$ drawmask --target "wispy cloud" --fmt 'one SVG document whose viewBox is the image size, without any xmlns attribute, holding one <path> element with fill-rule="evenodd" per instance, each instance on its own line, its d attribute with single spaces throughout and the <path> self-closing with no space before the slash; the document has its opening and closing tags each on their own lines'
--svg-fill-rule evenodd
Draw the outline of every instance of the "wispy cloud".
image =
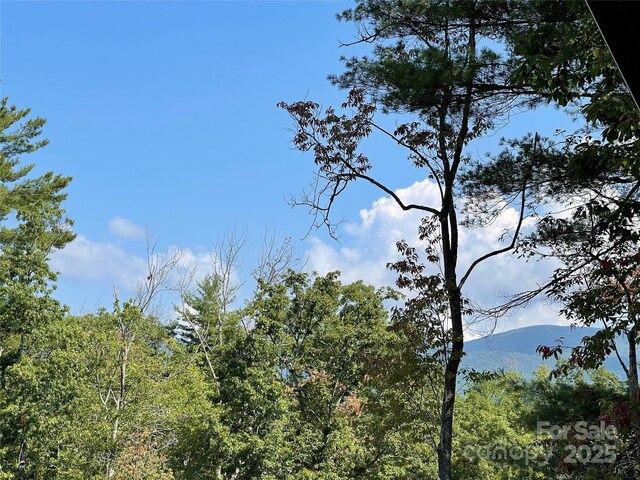
<svg viewBox="0 0 640 480">
<path fill-rule="evenodd" d="M 130 220 L 117 216 L 108 221 L 108 228 L 111 233 L 116 236 L 125 239 L 143 239 L 146 233 L 144 228 L 137 225 Z"/>
<path fill-rule="evenodd" d="M 67 279 L 92 283 L 99 289 L 109 292 L 115 287 L 118 291 L 132 293 L 138 285 L 147 278 L 149 262 L 161 263 L 174 256 L 179 259 L 172 274 L 176 278 L 169 281 L 177 284 L 182 276 L 189 272 L 193 282 L 200 280 L 213 269 L 212 260 L 214 256 L 213 252 L 195 252 L 188 248 L 170 246 L 165 249 L 154 251 L 150 258 L 130 252 L 121 246 L 110 242 L 100 242 L 91 240 L 83 235 L 78 235 L 74 241 L 67 245 L 64 249 L 54 252 L 51 257 L 51 265 L 54 271 L 60 272 L 62 280 Z"/>
<path fill-rule="evenodd" d="M 146 262 L 143 258 L 133 255 L 120 246 L 109 242 L 98 242 L 92 241 L 83 235 L 78 235 L 74 241 L 67 245 L 64 249 L 57 251 L 52 255 L 51 262 L 52 268 L 67 277 L 95 282 L 109 281 L 115 286 L 129 288 L 137 281 L 144 278 L 146 270 Z"/>
</svg>

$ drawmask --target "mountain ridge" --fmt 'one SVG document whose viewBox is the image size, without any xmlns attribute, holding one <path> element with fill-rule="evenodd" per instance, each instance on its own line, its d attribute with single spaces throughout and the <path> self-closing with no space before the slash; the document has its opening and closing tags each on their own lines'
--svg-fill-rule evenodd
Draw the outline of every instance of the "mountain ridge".
<svg viewBox="0 0 640 480">
<path fill-rule="evenodd" d="M 541 366 L 551 369 L 557 364 L 555 359 L 544 360 L 536 352 L 538 345 L 554 345 L 561 339 L 564 346 L 568 348 L 580 345 L 583 337 L 592 335 L 601 329 L 590 327 L 575 327 L 556 325 L 534 325 L 492 334 L 480 338 L 467 341 L 465 345 L 465 355 L 462 360 L 462 367 L 479 371 L 496 371 L 501 370 L 521 372 L 525 378 L 533 378 L 533 372 Z M 605 360 L 604 367 L 614 373 L 622 380 L 626 379 L 625 373 L 614 354 Z M 628 347 L 625 341 L 617 341 L 617 347 L 622 358 L 626 358 L 628 354 Z"/>
</svg>

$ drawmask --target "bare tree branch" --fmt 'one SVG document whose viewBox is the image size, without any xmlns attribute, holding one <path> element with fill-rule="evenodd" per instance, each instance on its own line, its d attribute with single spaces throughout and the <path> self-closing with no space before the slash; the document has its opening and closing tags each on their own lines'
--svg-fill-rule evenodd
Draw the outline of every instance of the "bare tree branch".
<svg viewBox="0 0 640 480">
<path fill-rule="evenodd" d="M 295 255 L 295 244 L 289 236 L 281 240 L 277 239 L 275 232 L 270 233 L 266 230 L 262 244 L 262 252 L 258 262 L 258 266 L 253 270 L 252 275 L 256 282 L 261 280 L 267 284 L 273 283 L 279 280 L 288 269 L 293 268 L 299 264 L 299 260 Z"/>
<path fill-rule="evenodd" d="M 433 177 L 436 182 L 439 189 L 441 199 L 442 201 L 444 197 L 444 193 L 442 185 L 440 179 L 441 174 L 438 174 L 431 163 L 427 157 L 414 147 L 408 144 L 404 141 L 385 129 L 376 124 L 371 121 L 371 125 L 375 128 L 395 141 L 400 145 L 408 149 L 420 158 L 429 169 Z"/>
<path fill-rule="evenodd" d="M 519 217 L 517 225 L 510 244 L 508 246 L 494 250 L 478 258 L 470 265 L 458 285 L 458 288 L 462 288 L 465 283 L 476 266 L 482 262 L 490 258 L 507 252 L 515 248 L 525 215 L 524 215 L 526 203 L 526 185 L 523 186 L 521 203 L 519 213 Z"/>
<path fill-rule="evenodd" d="M 165 292 L 180 292 L 184 291 L 195 273 L 195 267 L 180 269 L 184 259 L 184 252 L 176 249 L 161 253 L 157 253 L 157 239 L 148 231 L 146 235 L 147 273 L 146 279 L 138 284 L 135 291 L 135 304 L 144 314 L 151 310 L 156 310 L 155 314 L 160 308 L 159 304 L 154 305 L 160 295 Z"/>
</svg>

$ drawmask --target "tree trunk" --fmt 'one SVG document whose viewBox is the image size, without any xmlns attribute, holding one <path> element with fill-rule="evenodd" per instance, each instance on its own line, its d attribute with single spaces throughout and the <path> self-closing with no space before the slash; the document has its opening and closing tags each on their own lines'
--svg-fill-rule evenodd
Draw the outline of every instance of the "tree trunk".
<svg viewBox="0 0 640 480">
<path fill-rule="evenodd" d="M 445 384 L 442 407 L 440 437 L 437 451 L 438 457 L 438 472 L 440 480 L 451 480 L 451 468 L 453 417 L 456 391 L 457 375 L 463 351 L 462 306 L 461 294 L 459 288 L 451 288 L 449 302 L 453 333 L 451 354 L 446 364 L 445 371 Z"/>
<path fill-rule="evenodd" d="M 21 442 L 18 454 L 18 469 L 19 475 L 22 475 L 26 467 L 26 458 L 27 442 L 25 437 Z"/>
</svg>

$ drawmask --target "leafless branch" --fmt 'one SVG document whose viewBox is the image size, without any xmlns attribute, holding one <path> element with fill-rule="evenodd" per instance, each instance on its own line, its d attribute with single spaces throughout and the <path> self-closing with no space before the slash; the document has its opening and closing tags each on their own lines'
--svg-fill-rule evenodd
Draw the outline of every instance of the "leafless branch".
<svg viewBox="0 0 640 480">
<path fill-rule="evenodd" d="M 372 122 L 371 124 L 373 128 L 375 128 L 395 141 L 400 145 L 408 149 L 421 159 L 430 171 L 434 179 L 437 183 L 439 189 L 441 200 L 444 198 L 444 193 L 442 185 L 440 179 L 440 174 L 436 171 L 428 158 L 421 152 L 416 148 L 408 144 L 404 141 L 385 129 L 376 124 Z"/>
<path fill-rule="evenodd" d="M 258 266 L 252 271 L 253 278 L 257 281 L 261 280 L 268 284 L 275 282 L 289 269 L 293 268 L 299 264 L 299 260 L 295 255 L 295 244 L 289 236 L 281 240 L 277 239 L 275 232 L 270 233 L 266 231 L 263 239 L 261 256 L 258 262 Z"/>
<path fill-rule="evenodd" d="M 439 217 L 442 217 L 442 212 L 434 208 L 418 204 L 405 204 L 395 192 L 389 188 L 368 175 L 358 173 L 354 173 L 353 175 L 370 183 L 389 195 L 403 211 L 414 210 L 418 210 L 428 212 Z"/>
<path fill-rule="evenodd" d="M 176 249 L 161 253 L 157 253 L 157 239 L 148 231 L 146 235 L 147 275 L 146 279 L 138 284 L 135 291 L 135 303 L 142 313 L 149 313 L 149 310 L 159 310 L 159 305 L 154 305 L 160 295 L 164 292 L 183 292 L 193 277 L 195 267 L 180 269 L 184 259 L 184 252 Z"/>
<path fill-rule="evenodd" d="M 523 186 L 521 203 L 519 213 L 519 217 L 517 225 L 510 244 L 502 248 L 494 250 L 476 259 L 469 267 L 459 283 L 458 288 L 461 289 L 469 277 L 475 267 L 482 262 L 490 258 L 507 252 L 515 248 L 519 235 L 523 221 L 525 217 L 526 195 L 526 185 Z"/>
</svg>

